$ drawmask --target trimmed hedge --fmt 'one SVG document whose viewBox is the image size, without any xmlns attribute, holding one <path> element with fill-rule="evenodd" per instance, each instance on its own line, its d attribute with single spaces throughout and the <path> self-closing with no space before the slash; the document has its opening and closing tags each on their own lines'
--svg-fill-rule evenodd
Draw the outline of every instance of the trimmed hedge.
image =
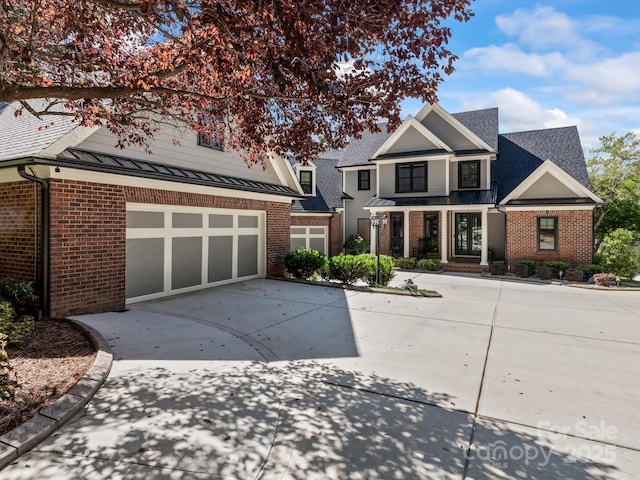
<svg viewBox="0 0 640 480">
<path fill-rule="evenodd" d="M 300 248 L 294 251 L 281 254 L 281 257 L 290 275 L 297 279 L 308 279 L 311 277 L 323 268 L 327 262 L 326 256 L 317 250 Z"/>
<path fill-rule="evenodd" d="M 433 271 L 437 271 L 441 269 L 441 259 L 420 259 L 417 263 L 418 269 L 422 270 Z"/>
<path fill-rule="evenodd" d="M 400 257 L 394 259 L 395 266 L 400 269 L 407 270 L 412 270 L 416 268 L 416 258 L 414 257 Z"/>
</svg>

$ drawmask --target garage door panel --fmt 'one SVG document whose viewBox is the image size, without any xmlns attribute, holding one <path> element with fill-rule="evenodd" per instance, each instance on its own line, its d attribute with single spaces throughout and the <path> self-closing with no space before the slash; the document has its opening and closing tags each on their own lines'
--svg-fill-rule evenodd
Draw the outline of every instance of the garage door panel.
<svg viewBox="0 0 640 480">
<path fill-rule="evenodd" d="M 208 263 L 208 282 L 211 283 L 233 279 L 233 236 L 213 236 L 209 238 Z"/>
<path fill-rule="evenodd" d="M 172 280 L 171 285 L 173 290 L 199 285 L 202 281 L 202 237 L 179 237 L 173 239 L 172 246 Z"/>
<path fill-rule="evenodd" d="M 258 271 L 257 260 L 258 262 L 258 235 L 240 235 L 238 238 L 238 277 L 257 275 Z"/>
<path fill-rule="evenodd" d="M 132 298 L 162 292 L 164 289 L 164 283 L 163 279 L 165 266 L 164 251 L 164 239 L 160 238 L 153 238 L 151 239 L 129 239 L 126 243 L 126 298 Z"/>
<path fill-rule="evenodd" d="M 254 278 L 264 274 L 266 266 L 265 212 L 256 211 L 143 204 L 127 204 L 127 253 L 126 294 L 128 301 L 139 301 L 243 279 Z"/>
</svg>

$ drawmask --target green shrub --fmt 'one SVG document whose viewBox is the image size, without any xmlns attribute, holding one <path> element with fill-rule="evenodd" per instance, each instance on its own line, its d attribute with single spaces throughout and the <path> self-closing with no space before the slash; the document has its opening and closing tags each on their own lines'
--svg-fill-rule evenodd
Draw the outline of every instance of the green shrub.
<svg viewBox="0 0 640 480">
<path fill-rule="evenodd" d="M 362 280 L 366 281 L 371 286 L 379 285 L 382 286 L 387 286 L 395 275 L 394 268 L 394 261 L 392 257 L 384 255 L 380 255 L 380 283 L 376 282 L 377 264 L 378 266 L 377 258 L 375 255 L 369 254 L 363 254 L 356 257 L 366 265 L 367 269 L 367 274 Z"/>
<path fill-rule="evenodd" d="M 490 263 L 489 267 L 489 271 L 491 275 L 504 275 L 506 270 L 506 266 L 504 261 L 494 261 Z"/>
<path fill-rule="evenodd" d="M 551 260 L 545 262 L 545 265 L 550 268 L 553 278 L 560 278 L 559 272 L 561 271 L 565 274 L 569 266 L 568 262 L 563 261 L 559 260 Z"/>
<path fill-rule="evenodd" d="M 347 255 L 342 254 L 332 257 L 329 261 L 329 275 L 330 279 L 337 280 L 344 284 L 350 285 L 354 284 L 357 280 L 367 278 L 368 274 L 368 266 L 361 256 Z"/>
<path fill-rule="evenodd" d="M 13 400 L 17 383 L 11 379 L 11 374 L 12 368 L 9 362 L 8 356 L 5 349 L 8 343 L 6 334 L 0 333 L 0 400 Z"/>
<path fill-rule="evenodd" d="M 327 260 L 324 254 L 316 250 L 300 248 L 294 251 L 283 253 L 281 256 L 290 275 L 297 279 L 308 279 L 324 266 Z"/>
<path fill-rule="evenodd" d="M 409 270 L 415 269 L 416 265 L 416 258 L 414 257 L 400 257 L 394 259 L 395 266 L 400 269 Z"/>
<path fill-rule="evenodd" d="M 2 277 L 0 280 L 0 300 L 6 300 L 10 302 L 16 311 L 18 315 L 26 313 L 36 313 L 37 311 L 38 298 L 34 291 L 32 282 L 23 281 L 19 282 L 15 281 L 9 277 Z"/>
<path fill-rule="evenodd" d="M 527 272 L 527 276 L 531 276 L 535 275 L 535 272 L 537 267 L 537 263 L 535 260 L 522 259 L 515 262 L 518 265 L 526 265 L 528 270 Z"/>
<path fill-rule="evenodd" d="M 636 252 L 631 248 L 634 242 L 634 233 L 628 230 L 619 228 L 606 235 L 603 241 L 604 248 L 602 252 L 601 263 L 604 272 L 610 273 L 626 279 L 632 279 L 640 269 L 640 258 Z"/>
<path fill-rule="evenodd" d="M 577 268 L 584 273 L 584 276 L 588 278 L 598 273 L 602 273 L 602 268 L 600 265 L 596 264 L 580 264 Z"/>
<path fill-rule="evenodd" d="M 17 318 L 15 310 L 11 303 L 6 300 L 0 301 L 0 334 L 6 335 L 7 344 L 14 345 L 23 343 L 27 339 L 33 334 L 35 327 L 34 317 L 29 315 L 23 315 Z"/>
<path fill-rule="evenodd" d="M 365 253 L 368 251 L 368 246 L 365 240 L 361 235 L 357 234 L 351 234 L 346 240 L 343 246 L 346 254 L 351 255 L 357 255 Z"/>
<path fill-rule="evenodd" d="M 417 263 L 418 269 L 422 270 L 433 271 L 437 271 L 441 269 L 441 259 L 420 259 Z"/>
</svg>

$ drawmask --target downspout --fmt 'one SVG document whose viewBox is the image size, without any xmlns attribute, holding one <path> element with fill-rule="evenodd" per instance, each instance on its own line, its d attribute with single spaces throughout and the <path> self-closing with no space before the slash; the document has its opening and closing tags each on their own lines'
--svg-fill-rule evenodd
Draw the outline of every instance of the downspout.
<svg viewBox="0 0 640 480">
<path fill-rule="evenodd" d="M 38 184 L 42 187 L 41 198 L 41 214 L 42 236 L 42 244 L 40 261 L 41 269 L 41 278 L 42 282 L 40 295 L 42 315 L 48 317 L 50 313 L 50 275 L 49 254 L 50 250 L 49 239 L 50 235 L 49 214 L 49 185 L 47 181 L 32 174 L 27 174 L 24 165 L 18 165 L 17 170 L 20 177 Z"/>
</svg>

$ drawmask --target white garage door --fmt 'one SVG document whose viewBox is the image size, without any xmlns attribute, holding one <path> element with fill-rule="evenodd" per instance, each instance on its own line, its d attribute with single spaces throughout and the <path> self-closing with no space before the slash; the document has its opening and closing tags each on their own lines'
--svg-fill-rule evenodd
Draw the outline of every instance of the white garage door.
<svg viewBox="0 0 640 480">
<path fill-rule="evenodd" d="M 291 252 L 300 248 L 312 249 L 317 250 L 326 255 L 327 251 L 328 228 L 325 226 L 292 226 L 290 229 L 290 246 Z"/>
<path fill-rule="evenodd" d="M 265 212 L 256 211 L 133 204 L 127 204 L 126 298 L 128 302 L 140 301 L 237 281 L 265 277 Z"/>
</svg>

